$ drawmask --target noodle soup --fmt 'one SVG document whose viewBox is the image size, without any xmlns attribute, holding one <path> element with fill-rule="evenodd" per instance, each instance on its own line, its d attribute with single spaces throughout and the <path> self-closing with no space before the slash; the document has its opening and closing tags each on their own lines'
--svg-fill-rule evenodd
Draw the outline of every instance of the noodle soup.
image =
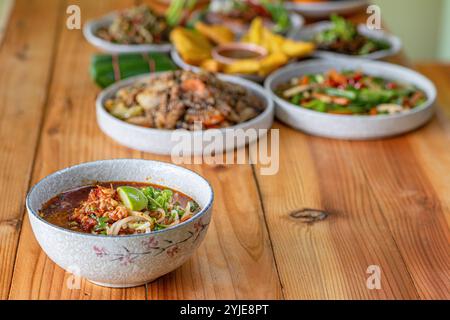
<svg viewBox="0 0 450 320">
<path fill-rule="evenodd" d="M 85 186 L 61 193 L 44 204 L 38 214 L 45 220 L 60 227 L 79 232 L 95 234 L 112 235 L 122 235 L 148 233 L 158 230 L 169 228 L 188 220 L 200 211 L 200 206 L 190 197 L 180 192 L 169 188 L 147 183 L 114 181 Z"/>
</svg>

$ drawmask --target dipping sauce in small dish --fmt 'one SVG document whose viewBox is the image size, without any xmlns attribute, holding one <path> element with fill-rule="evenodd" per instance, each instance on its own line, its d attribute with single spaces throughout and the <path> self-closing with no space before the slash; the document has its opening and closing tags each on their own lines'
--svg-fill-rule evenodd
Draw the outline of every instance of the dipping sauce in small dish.
<svg viewBox="0 0 450 320">
<path fill-rule="evenodd" d="M 258 60 L 263 58 L 267 56 L 268 52 L 265 48 L 260 46 L 248 43 L 226 43 L 228 44 L 218 46 L 213 49 L 211 53 L 213 58 L 219 62 L 225 64 L 230 64 L 240 60 L 254 59 Z"/>
</svg>

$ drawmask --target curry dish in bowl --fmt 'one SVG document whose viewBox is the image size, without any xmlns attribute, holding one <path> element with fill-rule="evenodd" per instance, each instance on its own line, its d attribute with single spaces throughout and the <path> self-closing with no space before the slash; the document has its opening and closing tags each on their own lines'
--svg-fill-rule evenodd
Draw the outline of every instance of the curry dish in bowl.
<svg viewBox="0 0 450 320">
<path fill-rule="evenodd" d="M 166 229 L 188 220 L 199 211 L 200 207 L 192 198 L 180 192 L 162 186 L 141 182 L 113 181 L 84 186 L 61 193 L 44 204 L 38 215 L 53 224 L 70 230 L 94 234 L 115 235 L 137 234 Z"/>
<path fill-rule="evenodd" d="M 26 205 L 31 226 L 36 239 L 48 257 L 65 270 L 72 270 L 76 267 L 80 276 L 102 286 L 115 287 L 128 287 L 142 285 L 176 269 L 192 256 L 205 237 L 211 219 L 214 194 L 209 182 L 193 171 L 168 163 L 137 159 L 114 159 L 82 163 L 56 172 L 44 178 L 31 188 L 26 199 Z"/>
</svg>

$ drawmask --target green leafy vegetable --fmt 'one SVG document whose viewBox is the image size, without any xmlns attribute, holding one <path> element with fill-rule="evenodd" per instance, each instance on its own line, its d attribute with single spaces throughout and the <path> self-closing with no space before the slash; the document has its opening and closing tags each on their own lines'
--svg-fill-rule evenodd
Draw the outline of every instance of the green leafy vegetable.
<svg viewBox="0 0 450 320">
<path fill-rule="evenodd" d="M 189 201 L 190 205 L 190 211 L 193 212 L 197 212 L 195 211 L 199 210 L 200 206 L 194 201 Z"/>
<path fill-rule="evenodd" d="M 288 12 L 284 7 L 282 3 L 267 1 L 269 0 L 263 0 L 261 3 L 264 8 L 271 14 L 272 19 L 275 23 L 274 30 L 276 32 L 281 32 L 285 31 L 289 28 L 290 24 L 289 14 Z"/>
<path fill-rule="evenodd" d="M 197 1 L 195 0 L 172 0 L 169 8 L 166 13 L 166 17 L 167 23 L 171 26 L 175 26 L 179 24 L 182 19 L 183 15 L 183 12 L 186 10 L 192 9 L 195 5 Z"/>
<path fill-rule="evenodd" d="M 93 214 L 89 216 L 97 221 L 97 225 L 94 227 L 94 231 L 100 232 L 101 231 L 106 231 L 107 226 L 108 228 L 108 224 L 109 218 L 107 217 L 99 217 Z"/>
<path fill-rule="evenodd" d="M 389 49 L 391 45 L 387 42 L 379 39 L 368 38 L 358 31 L 357 26 L 350 21 L 342 17 L 335 15 L 331 15 L 331 27 L 318 33 L 314 36 L 314 40 L 317 44 L 319 49 L 352 55 L 366 55 L 377 51 Z"/>
<path fill-rule="evenodd" d="M 150 186 L 150 187 L 143 188 L 142 191 L 147 198 L 148 200 L 148 209 L 152 211 L 154 211 L 158 209 L 163 209 L 166 213 L 173 196 L 173 192 L 172 191 L 168 189 L 160 190 Z"/>
</svg>

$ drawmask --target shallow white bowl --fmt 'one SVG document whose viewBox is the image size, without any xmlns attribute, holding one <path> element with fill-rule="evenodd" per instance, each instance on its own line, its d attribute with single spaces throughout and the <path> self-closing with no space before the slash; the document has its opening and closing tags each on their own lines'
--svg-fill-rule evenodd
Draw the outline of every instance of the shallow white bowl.
<svg viewBox="0 0 450 320">
<path fill-rule="evenodd" d="M 286 67 L 272 74 L 265 82 L 265 87 L 276 103 L 276 117 L 292 127 L 314 135 L 339 139 L 361 140 L 381 138 L 401 134 L 417 128 L 426 123 L 432 116 L 434 112 L 433 104 L 436 98 L 436 90 L 434 84 L 424 76 L 414 71 L 398 65 L 382 62 L 359 59 L 320 60 L 316 59 Z M 288 81 L 292 78 L 311 73 L 322 73 L 334 68 L 338 70 L 360 70 L 367 74 L 406 83 L 410 83 L 424 91 L 428 98 L 424 104 L 404 113 L 389 115 L 367 116 L 338 115 L 318 112 L 294 105 L 276 95 L 274 89 L 279 85 Z"/>
<path fill-rule="evenodd" d="M 104 105 L 105 101 L 113 96 L 121 88 L 129 85 L 140 79 L 157 76 L 163 73 L 154 73 L 150 75 L 142 75 L 126 79 L 118 82 L 107 88 L 99 94 L 96 103 L 97 121 L 99 126 L 104 133 L 119 143 L 130 148 L 142 151 L 158 154 L 170 155 L 174 148 L 181 146 L 179 140 L 173 139 L 173 135 L 175 131 L 180 132 L 180 130 L 170 130 L 147 128 L 131 124 L 116 118 L 106 111 Z M 262 87 L 248 80 L 232 76 L 218 75 L 221 80 L 241 85 L 263 101 L 265 108 L 263 112 L 253 119 L 225 129 L 215 129 L 224 132 L 228 129 L 240 129 L 244 130 L 251 129 L 268 129 L 272 126 L 274 115 L 274 107 L 273 102 Z M 191 152 L 184 154 L 202 154 L 203 150 L 211 143 L 205 142 L 202 144 L 193 144 Z M 197 131 L 189 131 L 185 130 L 184 134 L 188 136 L 191 141 L 202 137 L 205 132 L 211 130 Z M 223 143 L 223 149 L 220 150 L 216 149 L 216 152 L 227 151 L 245 146 L 245 142 L 234 145 Z M 256 139 L 245 141 L 250 143 Z M 257 132 L 263 134 L 262 130 Z"/>
<path fill-rule="evenodd" d="M 331 13 L 342 14 L 348 14 L 359 10 L 364 7 L 368 5 L 369 1 L 367 0 L 343 0 L 339 1 L 314 2 L 306 3 L 298 3 L 291 1 L 287 1 L 283 3 L 286 9 L 300 13 L 306 17 L 319 18 L 328 17 Z"/>
<path fill-rule="evenodd" d="M 397 54 L 401 50 L 402 46 L 401 40 L 397 37 L 381 30 L 370 30 L 365 24 L 358 24 L 358 32 L 369 38 L 386 41 L 390 46 L 390 48 L 385 50 L 380 50 L 369 54 L 356 56 L 349 55 L 322 50 L 316 50 L 312 55 L 319 58 L 333 59 L 340 58 L 361 58 L 374 60 L 376 59 L 380 59 Z M 325 21 L 316 23 L 303 28 L 296 33 L 292 37 L 296 40 L 309 41 L 313 40 L 314 36 L 318 33 L 328 29 L 331 27 L 332 23 L 328 21 Z"/>
<path fill-rule="evenodd" d="M 96 31 L 100 28 L 109 26 L 112 22 L 117 14 L 118 13 L 114 12 L 97 19 L 88 21 L 84 24 L 83 29 L 83 33 L 87 41 L 93 45 L 101 50 L 111 53 L 133 53 L 156 52 L 169 52 L 173 46 L 169 43 L 165 44 L 144 44 L 138 45 L 136 44 L 132 45 L 118 44 L 107 41 L 101 38 L 96 35 Z"/>
<path fill-rule="evenodd" d="M 49 258 L 61 267 L 77 276 L 85 277 L 90 281 L 103 286 L 114 287 L 130 287 L 144 284 L 176 269 L 191 257 L 204 238 L 211 218 L 214 194 L 212 188 L 206 180 L 194 172 L 184 168 L 163 162 L 133 159 L 115 159 L 83 163 L 51 174 L 32 187 L 26 198 L 26 205 L 33 232 L 40 245 Z M 170 228 L 146 234 L 119 236 L 94 235 L 72 231 L 54 225 L 41 218 L 38 213 L 44 203 L 61 193 L 96 181 L 131 181 L 155 183 L 185 193 L 199 203 L 201 211 L 189 220 Z"/>
</svg>

